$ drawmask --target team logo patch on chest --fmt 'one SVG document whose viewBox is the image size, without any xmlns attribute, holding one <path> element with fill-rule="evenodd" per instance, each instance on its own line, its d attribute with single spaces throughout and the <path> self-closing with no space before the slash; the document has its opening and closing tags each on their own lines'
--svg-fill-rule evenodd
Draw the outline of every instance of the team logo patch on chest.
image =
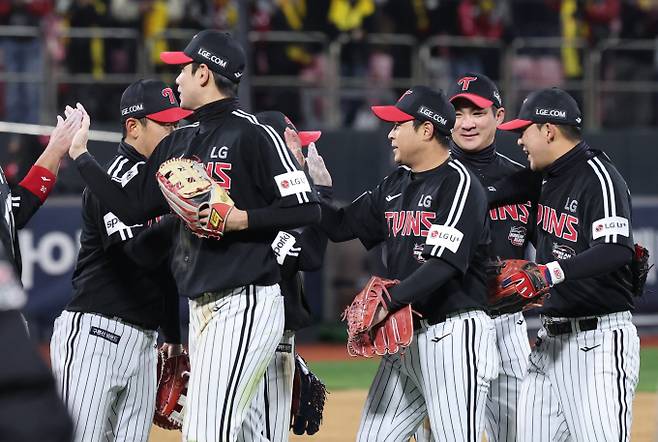
<svg viewBox="0 0 658 442">
<path fill-rule="evenodd" d="M 120 336 L 105 330 L 92 326 L 90 330 L 90 335 L 99 337 L 108 341 L 115 344 L 118 344 L 120 340 Z"/>
<path fill-rule="evenodd" d="M 522 226 L 512 226 L 509 233 L 508 238 L 512 245 L 516 247 L 521 247 L 525 244 L 526 234 L 527 236 L 527 231 L 526 227 Z"/>
<path fill-rule="evenodd" d="M 574 249 L 566 245 L 555 243 L 553 243 L 552 250 L 552 254 L 555 259 L 561 260 L 568 259 L 576 255 L 576 253 Z"/>
<path fill-rule="evenodd" d="M 417 243 L 415 244 L 414 245 L 413 254 L 415 259 L 421 264 L 426 262 L 426 258 L 422 257 L 422 253 L 424 248 L 424 244 L 423 243 L 419 244 Z"/>
</svg>

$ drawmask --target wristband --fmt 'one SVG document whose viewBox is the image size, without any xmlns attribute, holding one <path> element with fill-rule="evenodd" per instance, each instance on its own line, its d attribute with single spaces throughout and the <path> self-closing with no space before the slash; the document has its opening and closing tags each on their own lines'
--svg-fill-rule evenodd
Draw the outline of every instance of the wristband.
<svg viewBox="0 0 658 442">
<path fill-rule="evenodd" d="M 565 277 L 564 272 L 561 267 L 558 261 L 553 261 L 546 264 L 545 266 L 548 271 L 549 275 L 550 275 L 551 285 L 555 285 L 564 281 Z"/>
<path fill-rule="evenodd" d="M 54 186 L 56 181 L 56 176 L 46 168 L 35 165 L 30 168 L 27 174 L 19 184 L 19 185 L 33 194 L 43 203 L 47 198 Z"/>
</svg>

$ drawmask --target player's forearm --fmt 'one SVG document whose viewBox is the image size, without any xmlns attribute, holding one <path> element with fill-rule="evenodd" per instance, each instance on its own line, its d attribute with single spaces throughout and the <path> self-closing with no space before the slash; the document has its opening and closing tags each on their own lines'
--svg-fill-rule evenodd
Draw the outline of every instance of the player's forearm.
<svg viewBox="0 0 658 442">
<path fill-rule="evenodd" d="M 563 272 L 565 280 L 573 280 L 593 277 L 615 271 L 627 264 L 631 262 L 633 253 L 631 249 L 623 245 L 615 244 L 599 244 L 569 259 L 557 261 Z"/>
<path fill-rule="evenodd" d="M 149 213 L 138 197 L 131 197 L 126 190 L 117 183 L 113 182 L 104 170 L 97 162 L 92 155 L 87 152 L 75 158 L 75 163 L 83 179 L 86 183 L 88 187 L 98 198 L 106 206 L 127 225 L 139 224 L 144 222 L 161 214 L 156 212 Z"/>
<path fill-rule="evenodd" d="M 387 303 L 389 311 L 395 311 L 409 304 L 422 303 L 436 292 L 443 285 L 459 273 L 457 269 L 447 262 L 437 258 L 430 258 L 411 274 L 397 285 L 390 288 L 389 292 L 391 296 L 391 300 Z"/>
<path fill-rule="evenodd" d="M 167 290 L 163 295 L 165 299 L 164 315 L 163 322 L 160 328 L 163 335 L 164 342 L 171 344 L 180 344 L 182 341 L 181 336 L 179 310 L 179 301 L 177 292 L 173 286 L 171 290 Z"/>
<path fill-rule="evenodd" d="M 334 242 L 341 242 L 351 240 L 357 237 L 350 227 L 346 215 L 345 210 L 341 209 L 337 209 L 330 205 L 322 201 L 321 206 L 321 216 L 320 227 L 327 235 L 329 239 Z"/>
<path fill-rule="evenodd" d="M 318 225 L 312 225 L 304 228 L 300 234 L 298 239 L 301 250 L 299 254 L 298 269 L 302 271 L 312 271 L 319 270 L 322 265 L 325 252 L 328 240 L 327 235 L 320 229 Z"/>
<path fill-rule="evenodd" d="M 306 204 L 289 207 L 268 207 L 248 210 L 248 230 L 284 230 L 318 223 L 320 219 L 320 210 L 317 203 L 308 203 Z"/>
</svg>

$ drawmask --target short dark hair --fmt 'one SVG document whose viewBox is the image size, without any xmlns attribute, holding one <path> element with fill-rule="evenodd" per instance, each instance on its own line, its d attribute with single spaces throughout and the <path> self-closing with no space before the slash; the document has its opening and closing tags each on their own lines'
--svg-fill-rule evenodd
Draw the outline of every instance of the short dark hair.
<svg viewBox="0 0 658 442">
<path fill-rule="evenodd" d="M 122 141 L 127 135 L 127 133 L 125 123 L 127 120 L 127 119 L 122 121 Z M 147 122 L 147 118 L 145 117 L 141 117 L 143 118 L 136 118 L 142 126 L 146 126 Z"/>
<path fill-rule="evenodd" d="M 214 81 L 216 87 L 221 94 L 227 97 L 232 98 L 237 97 L 238 93 L 238 84 L 233 82 L 227 78 L 222 75 L 216 73 L 209 69 Z M 196 72 L 200 65 L 200 63 L 192 62 L 192 75 Z"/>
<path fill-rule="evenodd" d="M 447 135 L 442 134 L 434 125 L 433 127 L 434 131 L 433 132 L 433 138 L 440 143 L 443 147 L 449 147 L 451 139 L 451 137 Z M 413 121 L 413 127 L 416 132 L 420 126 L 424 123 L 430 121 L 422 121 L 415 119 Z"/>
</svg>

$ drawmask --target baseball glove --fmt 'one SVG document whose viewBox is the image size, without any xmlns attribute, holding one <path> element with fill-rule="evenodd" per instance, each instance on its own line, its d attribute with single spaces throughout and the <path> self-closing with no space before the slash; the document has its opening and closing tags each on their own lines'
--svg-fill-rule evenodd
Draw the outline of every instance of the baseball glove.
<svg viewBox="0 0 658 442">
<path fill-rule="evenodd" d="M 160 189 L 172 210 L 183 219 L 192 232 L 200 237 L 221 238 L 224 231 L 225 221 L 234 206 L 233 202 L 226 191 L 211 178 L 204 167 L 200 162 L 184 158 L 173 158 L 161 164 L 156 175 Z M 209 211 L 209 216 L 201 216 L 201 211 Z"/>
<path fill-rule="evenodd" d="M 190 362 L 187 354 L 183 353 L 177 356 L 167 358 L 163 351 L 159 351 L 157 371 L 158 376 L 156 397 L 155 412 L 153 420 L 154 424 L 165 429 L 172 430 L 181 430 L 182 427 L 189 375 L 190 371 Z"/>
<path fill-rule="evenodd" d="M 546 275 L 547 271 L 543 265 L 539 265 L 531 261 L 514 259 L 495 261 L 489 264 L 487 270 L 489 277 L 489 306 L 491 315 L 498 315 L 517 312 L 543 306 L 544 298 L 549 293 L 550 285 Z"/>
<path fill-rule="evenodd" d="M 295 356 L 295 371 L 293 383 L 293 388 L 291 408 L 291 427 L 295 435 L 301 435 L 305 433 L 309 435 L 313 435 L 318 431 L 321 424 L 324 406 L 326 399 L 327 391 L 325 386 L 319 378 L 312 373 L 301 356 L 297 354 Z"/>
<path fill-rule="evenodd" d="M 632 293 L 636 296 L 640 296 L 644 294 L 647 277 L 649 272 L 654 265 L 649 266 L 649 261 L 650 255 L 648 249 L 639 244 L 634 244 L 635 249 L 632 262 L 631 261 L 632 283 Z"/>
<path fill-rule="evenodd" d="M 411 344 L 413 337 L 413 314 L 419 315 L 412 310 L 410 304 L 392 313 L 388 313 L 384 320 L 378 324 L 374 324 L 375 315 L 380 307 L 388 312 L 384 297 L 389 300 L 391 298 L 387 288 L 399 283 L 399 280 L 388 280 L 374 275 L 368 282 L 363 290 L 357 295 L 349 306 L 343 311 L 342 319 L 347 322 L 348 341 L 347 346 L 348 353 L 352 356 L 372 357 L 376 355 L 394 354 L 406 348 Z"/>
</svg>

